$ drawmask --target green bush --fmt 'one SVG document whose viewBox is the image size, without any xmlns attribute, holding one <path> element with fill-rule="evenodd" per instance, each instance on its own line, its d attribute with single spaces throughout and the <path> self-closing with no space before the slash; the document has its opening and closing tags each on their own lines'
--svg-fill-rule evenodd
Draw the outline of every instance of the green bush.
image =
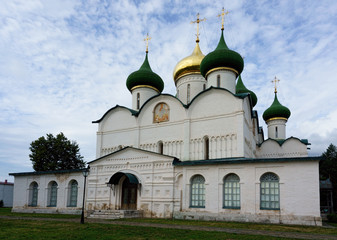
<svg viewBox="0 0 337 240">
<path fill-rule="evenodd" d="M 4 204 L 3 200 L 0 200 L 0 207 L 3 207 L 4 205 Z"/>
<path fill-rule="evenodd" d="M 330 213 L 332 214 L 328 214 L 327 217 L 329 222 L 337 223 L 337 214 L 335 213 Z"/>
</svg>

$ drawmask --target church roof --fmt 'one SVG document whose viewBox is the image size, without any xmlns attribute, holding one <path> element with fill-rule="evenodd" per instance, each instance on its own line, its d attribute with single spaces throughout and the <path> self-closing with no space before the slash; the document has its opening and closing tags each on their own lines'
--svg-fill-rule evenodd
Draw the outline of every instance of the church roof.
<svg viewBox="0 0 337 240">
<path fill-rule="evenodd" d="M 290 117 L 291 113 L 289 109 L 281 104 L 278 99 L 277 97 L 277 93 L 275 90 L 275 95 L 274 100 L 271 106 L 268 109 L 267 108 L 263 114 L 263 118 L 266 122 L 267 121 L 273 118 L 283 118 L 287 119 Z"/>
<path fill-rule="evenodd" d="M 267 141 L 274 141 L 280 145 L 281 146 L 286 142 L 289 140 L 293 139 L 297 140 L 306 145 L 310 145 L 312 144 L 308 142 L 308 139 L 300 139 L 296 137 L 290 136 L 292 137 L 290 137 L 286 139 L 277 139 L 269 138 L 263 141 L 262 143 L 258 144 L 258 146 L 260 146 Z"/>
<path fill-rule="evenodd" d="M 126 84 L 126 85 L 130 92 L 135 88 L 140 86 L 145 87 L 149 87 L 153 88 L 158 92 L 162 92 L 164 87 L 164 83 L 160 76 L 153 72 L 148 61 L 148 53 L 146 52 L 145 60 L 139 70 L 136 71 L 130 74 L 127 79 Z"/>
<path fill-rule="evenodd" d="M 249 93 L 251 97 L 252 101 L 253 108 L 256 105 L 258 100 L 256 94 L 252 91 L 248 89 L 247 89 L 242 80 L 241 76 L 240 74 L 236 85 L 236 91 L 237 95 L 239 93 Z"/>
<path fill-rule="evenodd" d="M 216 49 L 205 56 L 201 63 L 200 68 L 201 74 L 206 78 L 207 74 L 212 70 L 218 68 L 224 68 L 232 70 L 238 75 L 240 75 L 244 67 L 244 63 L 243 59 L 240 54 L 234 51 L 229 49 L 225 41 L 222 29 L 220 40 Z"/>
<path fill-rule="evenodd" d="M 211 87 L 199 93 L 193 98 L 191 102 L 187 105 L 180 101 L 177 97 L 170 94 L 164 93 L 159 94 L 152 97 L 147 100 L 141 107 L 138 111 L 122 106 L 118 105 L 108 110 L 100 119 L 91 122 L 94 123 L 99 123 L 112 111 L 117 108 L 122 108 L 127 110 L 130 111 L 131 115 L 136 116 L 138 116 L 142 110 L 147 104 L 149 102 L 154 99 L 158 97 L 165 96 L 171 97 L 179 101 L 184 108 L 188 109 L 195 100 L 202 95 L 209 91 L 211 91 L 215 89 L 230 93 L 232 95 L 238 98 L 243 99 L 249 96 L 249 93 L 240 93 L 234 94 L 228 90 L 227 89 L 211 86 Z M 251 97 L 250 100 L 249 101 L 251 105 L 251 108 L 253 108 Z M 252 112 L 252 117 L 253 115 L 253 110 Z"/>
<path fill-rule="evenodd" d="M 153 154 L 163 156 L 170 158 L 172 158 L 176 159 L 176 157 L 168 155 L 162 154 L 155 152 L 150 151 L 142 149 L 129 146 L 127 146 L 125 147 L 120 149 L 116 151 L 103 156 L 89 162 L 87 163 L 89 164 L 93 163 L 109 156 L 115 155 L 116 153 L 128 150 L 129 149 L 131 149 L 139 151 Z"/>
</svg>

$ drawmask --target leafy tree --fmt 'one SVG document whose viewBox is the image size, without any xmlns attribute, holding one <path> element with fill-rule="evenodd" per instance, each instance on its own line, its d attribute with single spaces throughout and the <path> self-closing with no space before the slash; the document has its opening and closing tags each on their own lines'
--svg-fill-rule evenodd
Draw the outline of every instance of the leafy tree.
<svg viewBox="0 0 337 240">
<path fill-rule="evenodd" d="M 79 146 L 75 141 L 71 141 L 66 138 L 62 132 L 55 137 L 51 134 L 47 134 L 46 138 L 43 136 L 32 142 L 30 145 L 31 154 L 29 156 L 33 164 L 33 169 L 36 171 L 41 171 L 60 170 L 81 168 L 85 168 L 85 163 L 83 160 L 83 156 L 80 155 L 79 150 Z"/>
<path fill-rule="evenodd" d="M 320 163 L 320 177 L 323 181 L 329 178 L 332 184 L 333 188 L 333 201 L 334 211 L 337 212 L 337 149 L 335 145 L 331 144 L 330 144 L 326 151 L 322 154 L 323 159 Z"/>
</svg>

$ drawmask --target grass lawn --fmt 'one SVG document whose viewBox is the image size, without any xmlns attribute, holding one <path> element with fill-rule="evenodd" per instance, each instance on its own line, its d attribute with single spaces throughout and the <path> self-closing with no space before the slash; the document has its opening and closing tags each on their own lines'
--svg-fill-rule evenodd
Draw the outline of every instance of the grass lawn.
<svg viewBox="0 0 337 240">
<path fill-rule="evenodd" d="M 76 219 L 80 219 L 81 216 L 79 215 L 61 214 L 51 214 L 33 213 L 13 213 L 11 212 L 11 208 L 0 208 L 0 216 L 12 216 L 25 217 L 44 218 L 59 218 Z"/>
<path fill-rule="evenodd" d="M 181 240 L 186 239 L 210 239 L 208 240 L 225 239 L 288 239 L 286 238 L 275 238 L 268 236 L 244 235 L 216 232 L 210 232 L 186 230 L 174 229 L 167 229 L 147 227 L 129 226 L 113 225 L 109 224 L 89 223 L 82 224 L 71 222 L 61 222 L 34 220 L 30 220 L 0 219 L 0 239 L 13 239 L 17 240 L 24 239 L 92 239 L 135 239 L 139 240 L 144 239 L 177 239 Z"/>
<path fill-rule="evenodd" d="M 0 208 L 0 216 L 8 216 L 23 217 L 23 219 L 0 219 L 0 239 L 211 239 L 279 239 L 265 236 L 246 235 L 218 232 L 194 231 L 190 230 L 157 228 L 153 227 L 131 226 L 96 223 L 91 223 L 79 224 L 80 215 L 52 214 L 13 213 L 10 208 Z M 185 220 L 163 219 L 148 219 L 121 219 L 116 221 L 148 223 L 175 225 L 204 226 L 234 229 L 240 229 L 259 230 L 281 232 L 289 232 L 315 234 L 337 235 L 337 228 L 313 227 L 305 226 L 270 224 L 245 223 L 231 222 L 207 221 Z M 34 218 L 79 219 L 73 222 L 61 221 L 49 221 L 24 219 L 25 217 Z M 332 225 L 337 227 L 337 223 Z"/>
<path fill-rule="evenodd" d="M 243 229 L 258 230 L 273 231 L 290 232 L 303 233 L 318 234 L 337 235 L 337 228 L 332 228 L 309 226 L 290 225 L 272 224 L 247 223 L 236 222 L 232 222 L 210 221 L 189 220 L 167 219 L 154 219 L 145 218 L 141 219 L 127 219 L 113 220 L 116 221 L 145 222 L 150 223 L 168 224 L 185 225 L 204 226 L 226 228 Z M 337 224 L 330 224 L 333 226 L 337 226 Z"/>
</svg>

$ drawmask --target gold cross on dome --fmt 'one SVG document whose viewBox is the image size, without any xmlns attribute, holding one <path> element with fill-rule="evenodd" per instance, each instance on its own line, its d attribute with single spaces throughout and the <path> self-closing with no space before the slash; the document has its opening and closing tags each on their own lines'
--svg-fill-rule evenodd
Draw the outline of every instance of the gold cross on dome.
<svg viewBox="0 0 337 240">
<path fill-rule="evenodd" d="M 196 42 L 199 42 L 199 34 L 200 36 L 199 31 L 199 23 L 203 21 L 206 21 L 206 18 L 202 19 L 199 19 L 200 15 L 198 12 L 197 16 L 197 20 L 195 21 L 191 21 L 191 24 L 196 23 L 197 23 L 197 32 L 196 36 L 197 36 Z"/>
<path fill-rule="evenodd" d="M 224 30 L 224 19 L 225 15 L 226 15 L 230 12 L 228 11 L 225 12 L 225 10 L 223 7 L 222 10 L 221 14 L 220 14 L 217 16 L 222 18 L 222 26 L 221 30 Z"/>
<path fill-rule="evenodd" d="M 281 81 L 275 77 L 277 76 L 275 76 L 274 80 L 270 81 L 273 83 L 274 83 L 274 90 L 275 88 L 274 93 L 277 93 L 277 84 Z"/>
<path fill-rule="evenodd" d="M 145 39 L 144 40 L 146 43 L 146 53 L 148 53 L 148 50 L 149 40 L 153 39 L 150 37 L 149 36 L 148 32 L 147 35 Z"/>
</svg>

